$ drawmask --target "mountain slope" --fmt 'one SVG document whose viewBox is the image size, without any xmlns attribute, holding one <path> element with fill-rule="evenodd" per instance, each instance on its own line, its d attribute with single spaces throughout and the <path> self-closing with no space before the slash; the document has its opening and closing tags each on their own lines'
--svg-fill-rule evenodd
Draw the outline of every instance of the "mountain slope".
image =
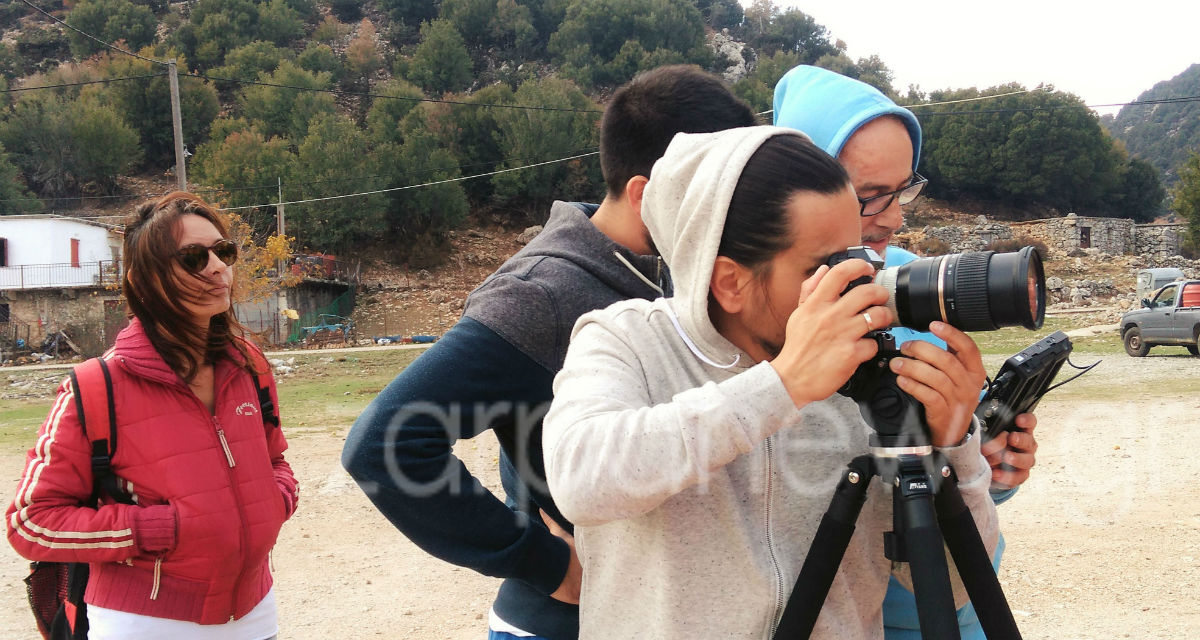
<svg viewBox="0 0 1200 640">
<path fill-rule="evenodd" d="M 1172 184 L 1177 180 L 1176 171 L 1192 152 L 1200 151 L 1200 102 L 1190 101 L 1148 105 L 1130 105 L 1122 108 L 1115 118 L 1105 118 L 1103 122 L 1113 136 L 1124 143 L 1130 152 L 1150 162 L 1164 173 L 1168 184 Z M 1137 101 L 1160 100 L 1200 96 L 1200 64 L 1193 64 L 1185 71 L 1169 80 L 1161 82 L 1139 96 Z"/>
</svg>

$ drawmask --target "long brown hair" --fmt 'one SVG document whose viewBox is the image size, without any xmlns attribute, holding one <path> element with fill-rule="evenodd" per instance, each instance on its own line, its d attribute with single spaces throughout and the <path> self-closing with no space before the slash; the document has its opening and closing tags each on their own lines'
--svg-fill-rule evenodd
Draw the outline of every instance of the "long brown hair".
<svg viewBox="0 0 1200 640">
<path fill-rule="evenodd" d="M 212 223 L 224 239 L 229 237 L 227 226 L 214 207 L 189 192 L 176 191 L 140 205 L 126 226 L 123 251 L 126 266 L 121 286 L 131 314 L 140 321 L 151 343 L 167 364 L 187 382 L 191 382 L 202 364 L 212 363 L 229 356 L 230 345 L 242 356 L 245 369 L 252 371 L 252 362 L 244 344 L 245 328 L 237 321 L 232 307 L 212 317 L 206 331 L 192 322 L 192 313 L 181 303 L 199 298 L 197 287 L 183 280 L 175 268 L 181 217 L 187 215 L 198 215 Z"/>
</svg>

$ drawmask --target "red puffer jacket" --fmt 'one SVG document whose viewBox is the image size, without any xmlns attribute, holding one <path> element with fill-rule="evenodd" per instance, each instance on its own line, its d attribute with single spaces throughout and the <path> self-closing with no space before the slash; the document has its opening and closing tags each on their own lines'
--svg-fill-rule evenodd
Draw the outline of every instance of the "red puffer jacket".
<svg viewBox="0 0 1200 640">
<path fill-rule="evenodd" d="M 213 415 L 153 348 L 136 319 L 118 337 L 115 346 L 106 356 L 112 373 L 118 444 L 112 464 L 121 486 L 135 495 L 135 506 L 104 501 L 98 510 L 79 506 L 91 493 L 90 446 L 78 423 L 70 381 L 64 382 L 27 462 L 16 496 L 7 513 L 8 538 L 19 554 L 34 560 L 89 562 L 92 567 L 85 602 L 131 613 L 209 624 L 223 623 L 247 614 L 272 587 L 268 557 L 282 525 L 297 507 L 298 486 L 283 453 L 287 445 L 279 428 L 264 428 L 254 376 L 225 359 L 214 370 L 215 411 Z M 270 379 L 271 398 L 277 399 L 274 379 Z"/>
</svg>

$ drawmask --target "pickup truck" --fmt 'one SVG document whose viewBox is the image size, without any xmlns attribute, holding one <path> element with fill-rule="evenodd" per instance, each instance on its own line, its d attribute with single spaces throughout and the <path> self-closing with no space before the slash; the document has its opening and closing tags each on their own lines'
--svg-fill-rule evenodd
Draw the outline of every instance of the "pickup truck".
<svg viewBox="0 0 1200 640">
<path fill-rule="evenodd" d="M 1141 299 L 1143 308 L 1125 313 L 1122 317 L 1119 325 L 1125 349 L 1130 356 L 1138 357 L 1145 356 L 1151 347 L 1158 345 L 1174 345 L 1183 346 L 1193 355 L 1200 355 L 1200 280 L 1181 280 L 1162 287 L 1149 298 Z"/>
</svg>

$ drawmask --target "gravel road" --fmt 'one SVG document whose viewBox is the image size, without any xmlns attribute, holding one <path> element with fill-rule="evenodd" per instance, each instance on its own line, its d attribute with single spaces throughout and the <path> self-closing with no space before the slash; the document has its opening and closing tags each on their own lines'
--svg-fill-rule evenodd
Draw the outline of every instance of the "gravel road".
<svg viewBox="0 0 1200 640">
<path fill-rule="evenodd" d="M 1103 356 L 1105 361 L 1089 375 L 1047 396 L 1039 409 L 1039 462 L 1031 479 L 1000 511 L 1007 547 L 1000 577 L 1025 638 L 1183 638 L 1200 636 L 1200 485 L 1194 474 L 1196 445 L 1189 440 L 1200 432 L 1200 358 L 1186 356 L 1182 349 L 1159 349 L 1141 360 L 1120 355 L 1075 354 L 1074 362 L 1085 364 Z M 288 457 L 304 487 L 300 511 L 284 529 L 274 555 L 283 639 L 311 640 L 387 637 L 476 640 L 484 637 L 488 607 L 498 581 L 434 560 L 410 544 L 379 515 L 339 467 L 343 428 L 332 435 L 321 430 L 293 435 Z M 4 544 L 0 549 L 0 638 L 35 640 L 21 582 L 27 565 Z M 495 440 L 489 435 L 459 444 L 458 453 L 492 489 L 497 489 Z M 0 486 L 15 487 L 24 457 L 9 452 L 0 456 Z M 988 358 L 988 369 L 994 371 L 1000 359 Z"/>
</svg>

